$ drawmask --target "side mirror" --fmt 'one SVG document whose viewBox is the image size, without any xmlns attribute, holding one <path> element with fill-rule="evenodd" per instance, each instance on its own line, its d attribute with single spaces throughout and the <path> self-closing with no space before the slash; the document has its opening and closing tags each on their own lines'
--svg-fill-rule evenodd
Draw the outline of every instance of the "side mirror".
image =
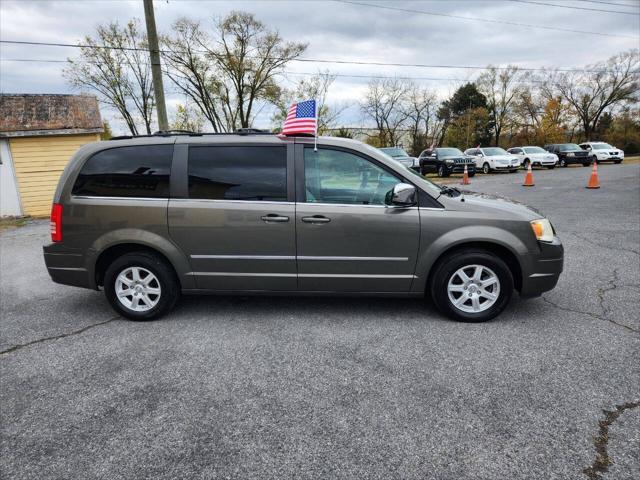
<svg viewBox="0 0 640 480">
<path fill-rule="evenodd" d="M 404 183 L 398 183 L 385 195 L 385 205 L 393 207 L 409 207 L 416 204 L 416 188 L 412 185 Z"/>
</svg>

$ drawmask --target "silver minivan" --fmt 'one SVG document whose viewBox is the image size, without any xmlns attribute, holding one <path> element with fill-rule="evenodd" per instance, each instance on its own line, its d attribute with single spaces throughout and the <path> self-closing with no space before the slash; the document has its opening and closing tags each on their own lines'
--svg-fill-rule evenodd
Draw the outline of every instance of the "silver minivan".
<svg viewBox="0 0 640 480">
<path fill-rule="evenodd" d="M 44 247 L 45 263 L 54 282 L 104 291 L 111 305 L 119 314 L 134 320 L 154 319 L 171 310 L 181 294 L 204 293 L 229 294 L 429 296 L 444 314 L 463 321 L 485 321 L 501 313 L 516 289 L 522 297 L 536 296 L 556 286 L 563 264 L 563 248 L 549 221 L 530 208 L 504 200 L 466 193 L 433 183 L 374 148 L 354 140 L 328 137 L 312 138 L 282 138 L 275 135 L 246 132 L 234 134 L 191 134 L 124 137 L 82 146 L 67 165 L 55 194 L 51 218 L 52 242 Z"/>
</svg>

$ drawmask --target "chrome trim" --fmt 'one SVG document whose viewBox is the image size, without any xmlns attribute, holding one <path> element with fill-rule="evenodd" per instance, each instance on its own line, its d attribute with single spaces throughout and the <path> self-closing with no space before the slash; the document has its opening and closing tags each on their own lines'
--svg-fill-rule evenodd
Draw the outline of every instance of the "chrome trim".
<svg viewBox="0 0 640 480">
<path fill-rule="evenodd" d="M 258 255 L 189 255 L 193 259 L 211 259 L 234 260 L 294 260 L 297 258 L 294 256 L 280 256 Z"/>
<path fill-rule="evenodd" d="M 71 195 L 71 199 L 77 199 L 81 200 L 86 199 L 93 200 L 97 199 L 106 200 L 125 200 L 129 201 L 131 200 L 154 201 L 167 201 L 171 199 L 168 197 L 137 197 L 115 196 L 101 196 L 79 195 Z"/>
<path fill-rule="evenodd" d="M 360 208 L 364 207 L 371 208 L 387 208 L 388 206 L 383 204 L 379 205 L 361 204 L 348 204 L 338 203 L 316 202 L 296 202 L 300 205 L 318 205 L 329 206 L 352 207 L 356 207 Z M 403 210 L 413 210 L 418 209 L 417 205 L 412 207 L 407 207 Z M 305 212 L 299 212 L 302 213 L 307 213 Z"/>
<path fill-rule="evenodd" d="M 171 201 L 178 201 L 182 203 L 187 202 L 212 203 L 221 203 L 246 204 L 250 203 L 262 205 L 295 205 L 296 202 L 282 201 L 270 201 L 248 200 L 232 200 L 210 199 L 188 198 L 170 198 Z"/>
<path fill-rule="evenodd" d="M 298 274 L 298 277 L 305 278 L 362 278 L 399 279 L 414 279 L 419 277 L 412 275 L 407 275 L 367 274 Z"/>
<path fill-rule="evenodd" d="M 74 271 L 86 271 L 86 268 L 76 267 L 46 267 L 50 270 L 55 270 Z"/>
<path fill-rule="evenodd" d="M 298 274 L 282 273 L 255 273 L 233 272 L 190 272 L 186 275 L 203 276 L 223 276 L 236 277 L 283 277 L 296 278 Z"/>
<path fill-rule="evenodd" d="M 278 273 L 255 273 L 233 272 L 190 272 L 186 275 L 201 276 L 218 276 L 222 277 L 226 276 L 231 277 L 282 277 L 293 278 L 297 277 L 304 278 L 357 278 L 394 279 L 414 279 L 419 277 L 412 275 L 387 275 L 383 274 L 379 275 L 373 274 L 300 274 Z"/>
<path fill-rule="evenodd" d="M 348 256 L 298 256 L 297 259 L 300 260 L 316 260 L 339 261 L 407 261 L 410 259 L 407 257 L 382 257 Z"/>
<path fill-rule="evenodd" d="M 554 276 L 558 275 L 555 273 L 537 273 L 529 275 L 529 278 L 534 278 L 543 277 Z"/>
<path fill-rule="evenodd" d="M 322 260 L 331 261 L 409 261 L 409 257 L 382 257 L 348 256 L 300 256 L 254 255 L 216 255 L 196 254 L 189 257 L 193 259 L 209 259 L 232 260 L 293 260 L 324 261 Z"/>
</svg>

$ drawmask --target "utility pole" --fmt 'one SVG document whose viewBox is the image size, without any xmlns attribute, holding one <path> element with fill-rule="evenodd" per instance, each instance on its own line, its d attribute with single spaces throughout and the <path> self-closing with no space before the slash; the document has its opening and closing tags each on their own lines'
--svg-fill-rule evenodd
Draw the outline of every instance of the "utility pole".
<svg viewBox="0 0 640 480">
<path fill-rule="evenodd" d="M 143 0 L 147 33 L 147 38 L 149 46 L 151 65 L 154 93 L 158 119 L 159 130 L 164 131 L 169 130 L 164 94 L 160 56 L 153 4 L 153 0 Z"/>
</svg>

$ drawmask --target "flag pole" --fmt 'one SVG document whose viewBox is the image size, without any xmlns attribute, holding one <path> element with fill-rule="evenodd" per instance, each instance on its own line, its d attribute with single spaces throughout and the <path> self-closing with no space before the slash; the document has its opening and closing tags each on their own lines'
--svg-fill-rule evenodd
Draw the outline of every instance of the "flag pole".
<svg viewBox="0 0 640 480">
<path fill-rule="evenodd" d="M 315 120 L 316 118 L 315 126 L 314 147 L 314 152 L 317 152 L 317 147 L 318 127 L 319 120 L 318 117 L 318 107 L 317 100 L 314 101 L 315 111 Z"/>
</svg>

